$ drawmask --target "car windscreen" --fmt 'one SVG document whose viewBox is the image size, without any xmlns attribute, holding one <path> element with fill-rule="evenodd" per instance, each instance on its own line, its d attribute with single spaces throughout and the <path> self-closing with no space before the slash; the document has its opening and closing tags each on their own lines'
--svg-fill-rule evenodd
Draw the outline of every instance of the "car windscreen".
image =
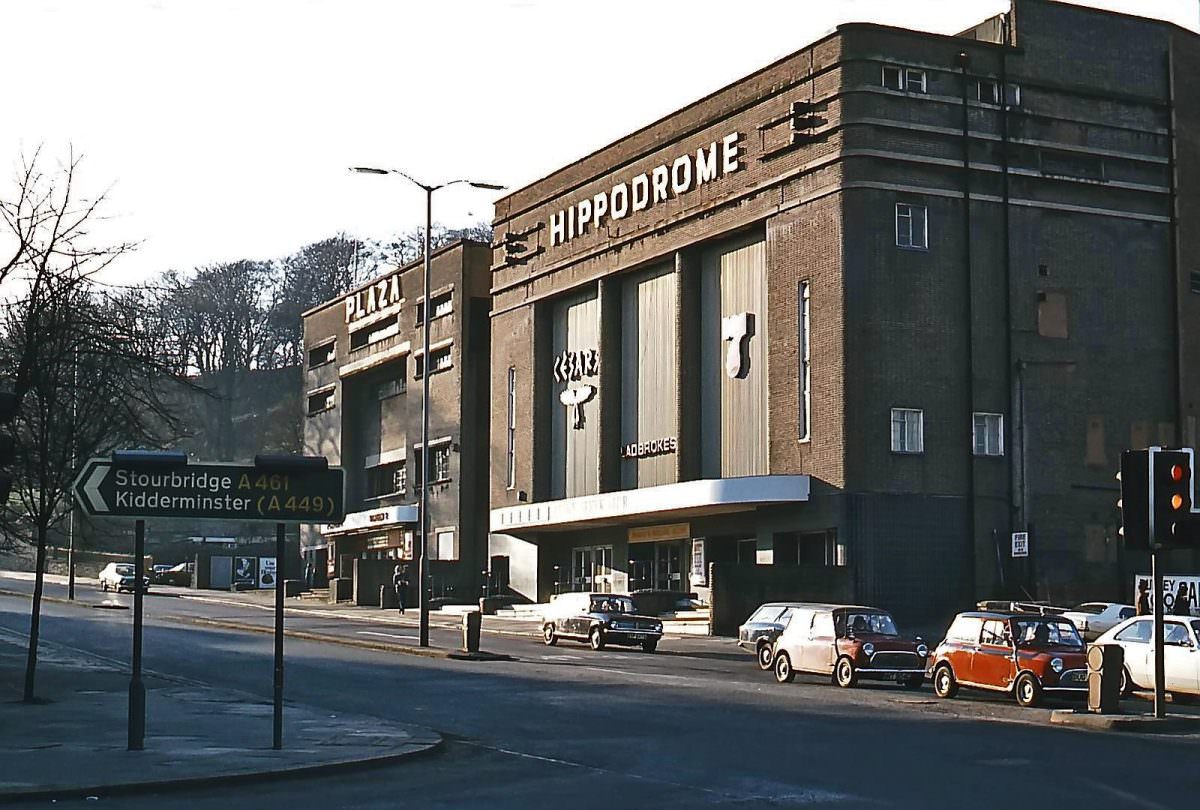
<svg viewBox="0 0 1200 810">
<path fill-rule="evenodd" d="M 630 614 L 634 613 L 634 609 L 632 600 L 624 598 L 614 597 L 607 597 L 605 598 L 592 600 L 590 607 L 590 612 L 607 613 L 617 613 Z"/>
<path fill-rule="evenodd" d="M 898 631 L 891 616 L 885 613 L 867 612 L 849 612 L 839 619 L 839 634 L 850 632 L 858 634 L 898 635 Z"/>
<path fill-rule="evenodd" d="M 116 573 L 123 576 L 134 576 L 134 565 L 117 565 L 115 569 Z"/>
<path fill-rule="evenodd" d="M 1103 613 L 1107 606 L 1102 603 L 1086 603 L 1077 606 L 1072 610 L 1075 612 L 1097 615 Z"/>
<path fill-rule="evenodd" d="M 746 623 L 748 624 L 757 623 L 769 623 L 777 620 L 783 611 L 783 607 L 779 605 L 770 605 L 761 607 L 753 613 Z"/>
<path fill-rule="evenodd" d="M 1077 647 L 1082 649 L 1083 643 L 1074 625 L 1067 621 L 1044 620 L 1044 621 L 1020 619 L 1014 622 L 1016 629 L 1016 637 L 1018 646 L 1031 648 L 1055 646 Z"/>
</svg>

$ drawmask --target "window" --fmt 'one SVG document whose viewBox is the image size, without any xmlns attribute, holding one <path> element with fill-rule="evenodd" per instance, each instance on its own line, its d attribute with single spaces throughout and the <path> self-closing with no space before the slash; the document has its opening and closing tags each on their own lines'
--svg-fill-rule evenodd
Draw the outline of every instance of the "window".
<svg viewBox="0 0 1200 810">
<path fill-rule="evenodd" d="M 516 487 L 516 469 L 515 444 L 516 422 L 516 367 L 509 367 L 507 375 L 507 420 L 506 427 L 507 433 L 506 484 L 508 490 Z"/>
<path fill-rule="evenodd" d="M 923 453 L 923 411 L 918 409 L 892 408 L 891 413 L 891 451 L 897 453 Z"/>
<path fill-rule="evenodd" d="M 399 322 L 395 317 L 386 320 L 368 325 L 350 333 L 350 351 L 355 351 L 393 336 L 399 334 Z"/>
<path fill-rule="evenodd" d="M 443 316 L 450 314 L 453 310 L 453 301 L 452 292 L 446 292 L 432 297 L 432 319 L 435 320 Z M 420 325 L 424 317 L 424 302 L 423 300 L 416 303 L 416 325 Z"/>
<path fill-rule="evenodd" d="M 1105 171 L 1103 158 L 1093 155 L 1042 149 L 1040 153 L 1041 163 L 1041 170 L 1043 175 L 1103 182 L 1105 178 Z"/>
<path fill-rule="evenodd" d="M 368 497 L 375 498 L 393 495 L 403 495 L 407 488 L 407 479 L 405 461 L 373 467 L 368 470 Z"/>
<path fill-rule="evenodd" d="M 397 396 L 406 392 L 406 379 L 402 373 L 396 377 L 385 380 L 376 384 L 375 389 L 375 396 L 377 400 L 383 400 Z"/>
<path fill-rule="evenodd" d="M 896 245 L 904 248 L 927 249 L 928 243 L 927 210 L 925 206 L 902 203 L 897 203 L 895 212 L 896 228 Z"/>
<path fill-rule="evenodd" d="M 447 440 L 432 446 L 432 455 L 430 459 L 430 467 L 431 483 L 436 484 L 448 482 L 451 478 L 450 471 L 450 442 Z M 415 451 L 414 458 L 415 467 L 414 472 L 415 487 L 421 487 L 422 465 L 422 459 L 423 449 L 419 448 Z"/>
<path fill-rule="evenodd" d="M 927 84 L 925 71 L 916 69 L 909 69 L 892 66 L 884 66 L 882 70 L 882 83 L 884 87 L 893 90 L 917 93 L 927 93 Z"/>
<path fill-rule="evenodd" d="M 1152 635 L 1152 622 L 1149 620 L 1132 623 L 1115 636 L 1115 640 L 1122 642 L 1149 643 Z"/>
<path fill-rule="evenodd" d="M 990 620 L 983 623 L 981 639 L 981 644 L 1005 646 L 1011 646 L 1010 637 L 1006 623 L 1002 621 Z"/>
<path fill-rule="evenodd" d="M 1200 271 L 1191 271 L 1190 276 L 1190 291 L 1195 294 L 1200 294 Z"/>
<path fill-rule="evenodd" d="M 449 369 L 452 365 L 452 358 L 451 347 L 448 346 L 441 349 L 431 351 L 433 373 Z M 414 376 L 419 379 L 424 373 L 424 355 L 418 352 L 415 356 L 416 369 Z"/>
<path fill-rule="evenodd" d="M 1168 645 L 1187 645 L 1191 643 L 1190 636 L 1186 627 L 1183 623 L 1170 622 L 1166 624 L 1164 632 L 1164 643 Z"/>
<path fill-rule="evenodd" d="M 800 389 L 799 439 L 804 440 L 810 439 L 811 419 L 810 338 L 810 284 L 806 281 L 800 283 L 799 342 L 800 368 L 799 381 Z"/>
<path fill-rule="evenodd" d="M 979 639 L 980 623 L 978 619 L 962 616 L 958 616 L 946 632 L 946 640 L 959 642 L 974 643 Z"/>
<path fill-rule="evenodd" d="M 335 351 L 336 341 L 330 341 L 322 345 L 311 348 L 308 354 L 308 365 L 310 369 L 332 362 L 335 358 Z"/>
<path fill-rule="evenodd" d="M 973 416 L 973 442 L 974 454 L 978 456 L 1003 456 L 1003 418 L 1001 414 L 983 413 L 975 412 Z"/>
<path fill-rule="evenodd" d="M 335 387 L 331 387 L 308 393 L 307 401 L 307 415 L 312 416 L 331 409 L 335 407 Z"/>
<path fill-rule="evenodd" d="M 439 529 L 434 534 L 433 541 L 430 545 L 430 560 L 458 560 L 458 550 L 455 531 L 451 529 Z"/>
<path fill-rule="evenodd" d="M 1000 104 L 1000 86 L 998 82 L 990 79 L 981 79 L 976 81 L 976 96 L 977 100 L 983 103 L 996 104 Z"/>
</svg>

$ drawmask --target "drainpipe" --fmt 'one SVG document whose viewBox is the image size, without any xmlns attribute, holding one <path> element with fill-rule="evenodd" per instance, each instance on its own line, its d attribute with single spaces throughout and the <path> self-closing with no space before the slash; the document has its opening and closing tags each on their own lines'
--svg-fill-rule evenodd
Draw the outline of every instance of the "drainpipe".
<svg viewBox="0 0 1200 810">
<path fill-rule="evenodd" d="M 1003 232 L 1002 251 L 1002 261 L 1005 280 L 1004 294 L 1005 358 L 1006 389 L 1010 395 L 1010 415 L 1014 413 L 1016 401 L 1013 358 L 1015 333 L 1012 317 L 1012 283 L 1010 202 L 1009 153 L 1009 114 L 1007 61 L 1010 38 L 1011 21 L 1005 21 L 1005 39 L 1000 53 L 1001 113 L 1002 223 Z M 1011 430 L 1006 430 L 1004 438 L 1005 445 L 1004 449 L 1009 466 L 1007 480 L 1007 498 L 1009 509 L 1010 532 L 1014 530 L 1013 521 L 1016 494 L 1014 485 L 1016 472 L 1013 460 L 1015 447 Z M 1021 525 L 1024 525 L 1024 502 L 1022 498 Z M 1004 567 L 1001 559 L 1001 581 L 1004 582 Z M 1022 406 L 1021 419 L 1025 415 Z"/>
<path fill-rule="evenodd" d="M 971 181 L 969 101 L 969 57 L 964 49 L 958 56 L 962 80 L 962 147 L 963 151 L 964 239 L 964 262 L 966 274 L 965 310 L 966 314 L 966 397 L 968 405 L 968 415 L 973 430 L 974 396 L 974 351 L 972 232 Z M 967 439 L 967 499 L 969 542 L 968 555 L 970 570 L 969 580 L 972 597 L 976 594 L 977 575 L 976 570 L 976 532 L 977 526 L 976 503 L 976 480 L 973 441 Z"/>
<path fill-rule="evenodd" d="M 1184 376 L 1181 327 L 1182 317 L 1178 255 L 1178 231 L 1176 153 L 1175 82 L 1173 70 L 1173 43 L 1168 50 L 1166 61 L 1168 92 L 1168 169 L 1169 191 L 1169 261 L 1173 311 L 1173 343 L 1175 378 L 1175 413 L 1176 431 L 1174 445 L 1184 447 Z"/>
</svg>

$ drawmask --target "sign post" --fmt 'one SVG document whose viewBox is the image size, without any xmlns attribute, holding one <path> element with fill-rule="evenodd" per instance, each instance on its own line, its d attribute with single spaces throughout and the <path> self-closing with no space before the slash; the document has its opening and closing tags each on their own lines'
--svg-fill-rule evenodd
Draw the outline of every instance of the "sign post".
<svg viewBox="0 0 1200 810">
<path fill-rule="evenodd" d="M 329 467 L 325 457 L 256 456 L 254 465 L 216 464 L 189 464 L 186 453 L 130 450 L 114 452 L 111 458 L 93 458 L 84 465 L 73 486 L 74 496 L 87 515 L 135 518 L 135 572 L 132 661 L 129 694 L 128 751 L 144 749 L 146 694 L 141 677 L 145 518 L 267 521 L 276 522 L 273 748 L 282 749 L 283 657 L 283 618 L 286 523 L 336 523 L 345 519 L 343 470 Z M 250 574 L 256 584 L 260 573 L 256 565 Z"/>
</svg>

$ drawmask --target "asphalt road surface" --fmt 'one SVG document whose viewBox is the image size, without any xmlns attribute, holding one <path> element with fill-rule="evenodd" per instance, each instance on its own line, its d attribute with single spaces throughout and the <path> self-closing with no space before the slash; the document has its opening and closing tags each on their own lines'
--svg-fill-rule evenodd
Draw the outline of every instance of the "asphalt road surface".
<svg viewBox="0 0 1200 810">
<path fill-rule="evenodd" d="M 486 635 L 485 648 L 519 657 L 513 662 L 462 662 L 294 639 L 287 640 L 287 700 L 329 711 L 362 713 L 432 727 L 449 740 L 442 754 L 386 768 L 275 783 L 85 802 L 56 802 L 55 807 L 207 808 L 254 807 L 584 808 L 747 807 L 911 807 L 952 802 L 969 807 L 1114 807 L 1175 808 L 1191 805 L 1200 791 L 1200 739 L 1128 736 L 1051 728 L 1046 710 L 1024 710 L 1000 698 L 973 696 L 939 702 L 928 686 L 915 693 L 882 683 L 844 691 L 812 677 L 781 687 L 729 642 L 666 638 L 657 654 L 611 649 L 599 653 L 566 642 L 549 649 L 533 639 Z M 272 637 L 192 623 L 192 619 L 270 624 L 270 613 L 257 607 L 159 596 L 146 598 L 145 668 L 271 697 Z M 129 655 L 130 614 L 47 602 L 41 630 L 45 640 L 123 660 Z M 398 621 L 350 622 L 331 614 L 288 618 L 288 628 L 398 637 L 396 643 L 412 645 L 415 627 Z M 22 632 L 28 628 L 28 599 L 0 595 L 0 626 Z M 457 634 L 439 629 L 433 643 L 451 646 Z"/>
</svg>

